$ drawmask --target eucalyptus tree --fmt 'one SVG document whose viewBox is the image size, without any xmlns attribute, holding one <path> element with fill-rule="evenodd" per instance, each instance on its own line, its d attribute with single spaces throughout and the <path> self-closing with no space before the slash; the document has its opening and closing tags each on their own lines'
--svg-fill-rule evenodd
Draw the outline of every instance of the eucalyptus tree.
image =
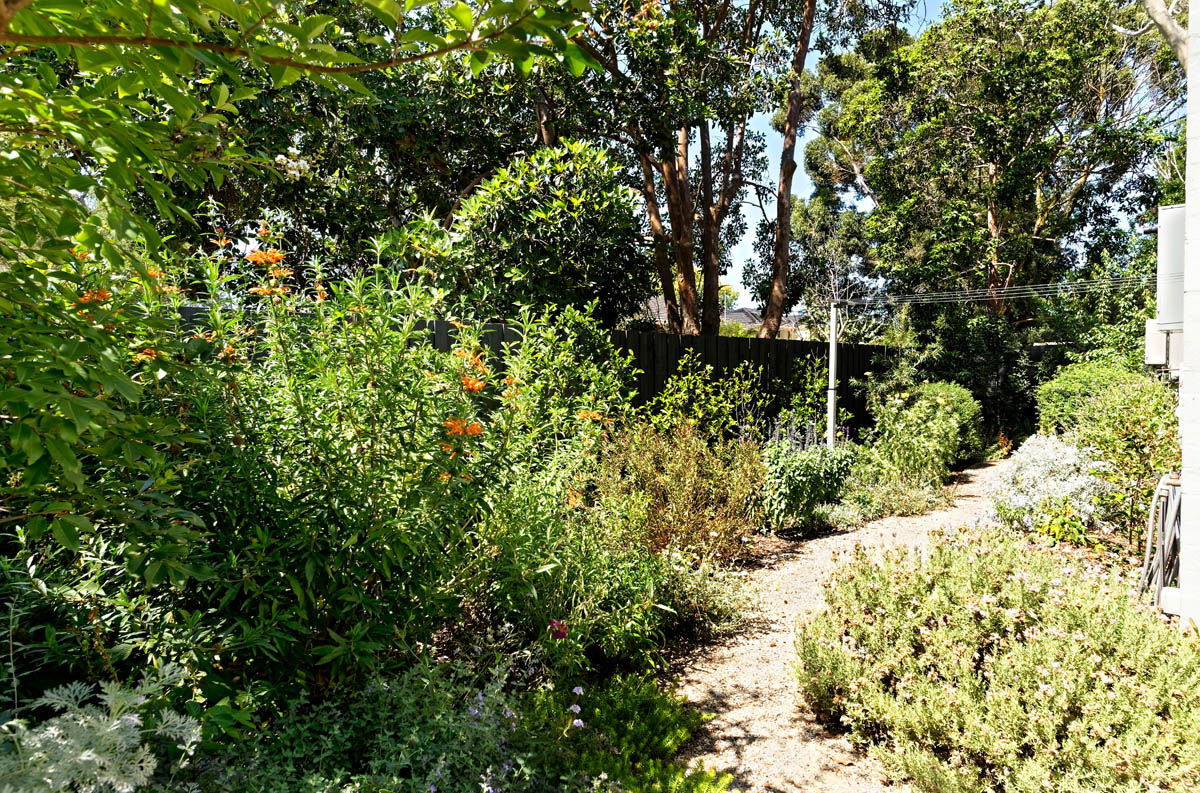
<svg viewBox="0 0 1200 793">
<path fill-rule="evenodd" d="M 853 56 L 835 56 L 826 73 L 846 77 L 822 82 L 828 107 L 820 114 L 820 136 L 809 149 L 809 166 L 815 180 L 873 205 L 865 222 L 875 270 L 905 289 L 1004 287 L 1057 279 L 1075 268 L 1092 235 L 1152 201 L 1157 191 L 1153 168 L 1178 123 L 1182 76 L 1176 68 L 1164 70 L 1153 49 L 1116 31 L 1112 23 L 1126 11 L 1108 0 L 1062 0 L 1033 7 L 1011 0 L 959 0 L 949 7 L 945 19 L 909 44 L 895 36 L 883 50 L 867 48 Z M 1008 303 L 998 297 L 991 307 L 1003 313 Z"/>
</svg>

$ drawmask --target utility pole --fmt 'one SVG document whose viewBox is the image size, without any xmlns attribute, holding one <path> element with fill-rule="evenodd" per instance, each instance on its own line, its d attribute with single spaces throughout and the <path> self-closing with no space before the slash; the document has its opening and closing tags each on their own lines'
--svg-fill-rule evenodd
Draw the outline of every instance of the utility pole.
<svg viewBox="0 0 1200 793">
<path fill-rule="evenodd" d="M 839 303 L 835 300 L 830 302 L 829 315 L 829 327 L 828 331 L 829 341 L 828 365 L 827 410 L 826 435 L 826 443 L 829 448 L 833 448 L 836 442 L 837 422 L 837 384 L 838 320 Z"/>
</svg>

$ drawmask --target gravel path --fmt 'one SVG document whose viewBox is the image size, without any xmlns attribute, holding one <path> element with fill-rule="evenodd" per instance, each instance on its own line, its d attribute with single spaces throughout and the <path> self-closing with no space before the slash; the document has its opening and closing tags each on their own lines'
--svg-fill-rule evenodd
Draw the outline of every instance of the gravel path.
<svg viewBox="0 0 1200 793">
<path fill-rule="evenodd" d="M 923 546 L 932 530 L 973 525 L 982 520 L 988 510 L 987 490 L 1006 462 L 977 466 L 962 473 L 949 492 L 949 507 L 920 516 L 884 518 L 856 530 L 788 543 L 750 575 L 761 600 L 748 630 L 714 646 L 703 648 L 697 656 L 684 662 L 678 676 L 681 695 L 716 717 L 684 748 L 683 759 L 732 776 L 731 790 L 761 793 L 870 793 L 886 790 L 896 793 L 905 788 L 888 784 L 874 761 L 855 752 L 844 738 L 827 734 L 800 702 L 791 671 L 795 625 L 801 617 L 823 606 L 823 584 L 837 564 L 837 556 L 860 543 L 868 547 Z"/>
</svg>

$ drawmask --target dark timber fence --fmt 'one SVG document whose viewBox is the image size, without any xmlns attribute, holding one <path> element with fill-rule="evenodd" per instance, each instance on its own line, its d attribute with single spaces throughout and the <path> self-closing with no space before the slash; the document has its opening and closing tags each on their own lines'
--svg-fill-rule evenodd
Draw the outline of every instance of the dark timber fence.
<svg viewBox="0 0 1200 793">
<path fill-rule="evenodd" d="M 760 387 L 766 392 L 773 393 L 793 376 L 798 363 L 810 358 L 819 361 L 824 368 L 828 355 L 828 343 L 783 339 L 764 339 L 720 336 L 687 336 L 655 332 L 613 331 L 612 340 L 616 346 L 632 351 L 639 373 L 636 384 L 640 403 L 649 400 L 659 393 L 670 376 L 677 370 L 680 359 L 690 351 L 695 351 L 702 363 L 712 366 L 719 376 L 728 376 L 743 363 L 750 362 L 758 373 Z M 838 344 L 839 403 L 860 420 L 865 416 L 865 405 L 859 390 L 852 387 L 849 381 L 885 367 L 888 348 L 876 345 Z"/>
<path fill-rule="evenodd" d="M 718 377 L 727 377 L 743 363 L 750 362 L 758 375 L 760 388 L 767 393 L 774 393 L 792 377 L 798 363 L 809 358 L 817 360 L 823 368 L 828 357 L 828 343 L 781 339 L 776 340 L 719 336 L 686 336 L 667 333 L 617 330 L 610 333 L 613 344 L 632 353 L 635 367 L 639 370 L 634 384 L 638 403 L 645 403 L 657 395 L 678 368 L 680 359 L 690 351 L 695 351 L 701 363 L 712 366 Z M 865 416 L 865 406 L 860 390 L 852 387 L 849 381 L 885 367 L 888 348 L 878 345 L 838 344 L 839 404 L 849 410 L 860 423 Z M 484 325 L 481 341 L 492 351 L 498 353 L 506 343 L 519 341 L 520 335 L 516 328 L 507 324 L 489 323 Z M 454 344 L 456 330 L 450 322 L 440 320 L 427 323 L 435 349 L 448 352 Z"/>
<path fill-rule="evenodd" d="M 796 370 L 797 363 L 809 358 L 816 359 L 823 368 L 828 355 L 828 344 L 823 342 L 778 339 L 774 340 L 723 336 L 688 336 L 655 332 L 617 330 L 611 333 L 611 340 L 616 347 L 631 351 L 637 372 L 635 385 L 639 405 L 653 399 L 678 368 L 680 359 L 690 351 L 695 351 L 701 363 L 712 366 L 718 377 L 727 377 L 744 362 L 752 363 L 758 375 L 760 389 L 774 395 Z M 865 404 L 860 390 L 851 386 L 850 379 L 862 378 L 866 373 L 886 369 L 889 348 L 877 345 L 838 344 L 839 404 L 853 414 L 852 425 L 861 425 L 866 415 Z M 515 326 L 498 323 L 486 323 L 480 340 L 492 353 L 500 354 L 505 344 L 520 342 L 520 332 Z M 423 323 L 436 350 L 447 352 L 454 347 L 458 332 L 451 322 L 442 319 Z M 185 306 L 182 313 L 186 327 L 199 323 L 205 310 L 203 306 Z"/>
</svg>

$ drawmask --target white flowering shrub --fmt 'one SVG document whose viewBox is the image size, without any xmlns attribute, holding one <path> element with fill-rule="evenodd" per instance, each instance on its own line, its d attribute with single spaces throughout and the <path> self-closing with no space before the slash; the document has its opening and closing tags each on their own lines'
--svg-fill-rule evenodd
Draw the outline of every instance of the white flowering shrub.
<svg viewBox="0 0 1200 793">
<path fill-rule="evenodd" d="M 35 725 L 19 719 L 0 726 L 0 793 L 39 793 L 53 791 L 73 791 L 79 793 L 129 793 L 149 784 L 160 762 L 154 747 L 173 746 L 184 759 L 190 757 L 200 739 L 200 723 L 161 705 L 161 693 L 182 683 L 182 672 L 175 666 L 148 673 L 139 685 L 131 689 L 109 681 L 96 686 L 76 681 L 47 691 L 31 708 L 52 710 L 57 714 Z"/>
<path fill-rule="evenodd" d="M 1101 476 L 1104 467 L 1088 451 L 1075 446 L 1055 435 L 1033 435 L 1015 452 L 1007 469 L 999 478 L 990 495 L 996 519 L 1004 526 L 1048 534 L 1060 540 L 1086 542 L 1092 531 L 1103 527 L 1102 515 L 1111 487 Z"/>
</svg>

